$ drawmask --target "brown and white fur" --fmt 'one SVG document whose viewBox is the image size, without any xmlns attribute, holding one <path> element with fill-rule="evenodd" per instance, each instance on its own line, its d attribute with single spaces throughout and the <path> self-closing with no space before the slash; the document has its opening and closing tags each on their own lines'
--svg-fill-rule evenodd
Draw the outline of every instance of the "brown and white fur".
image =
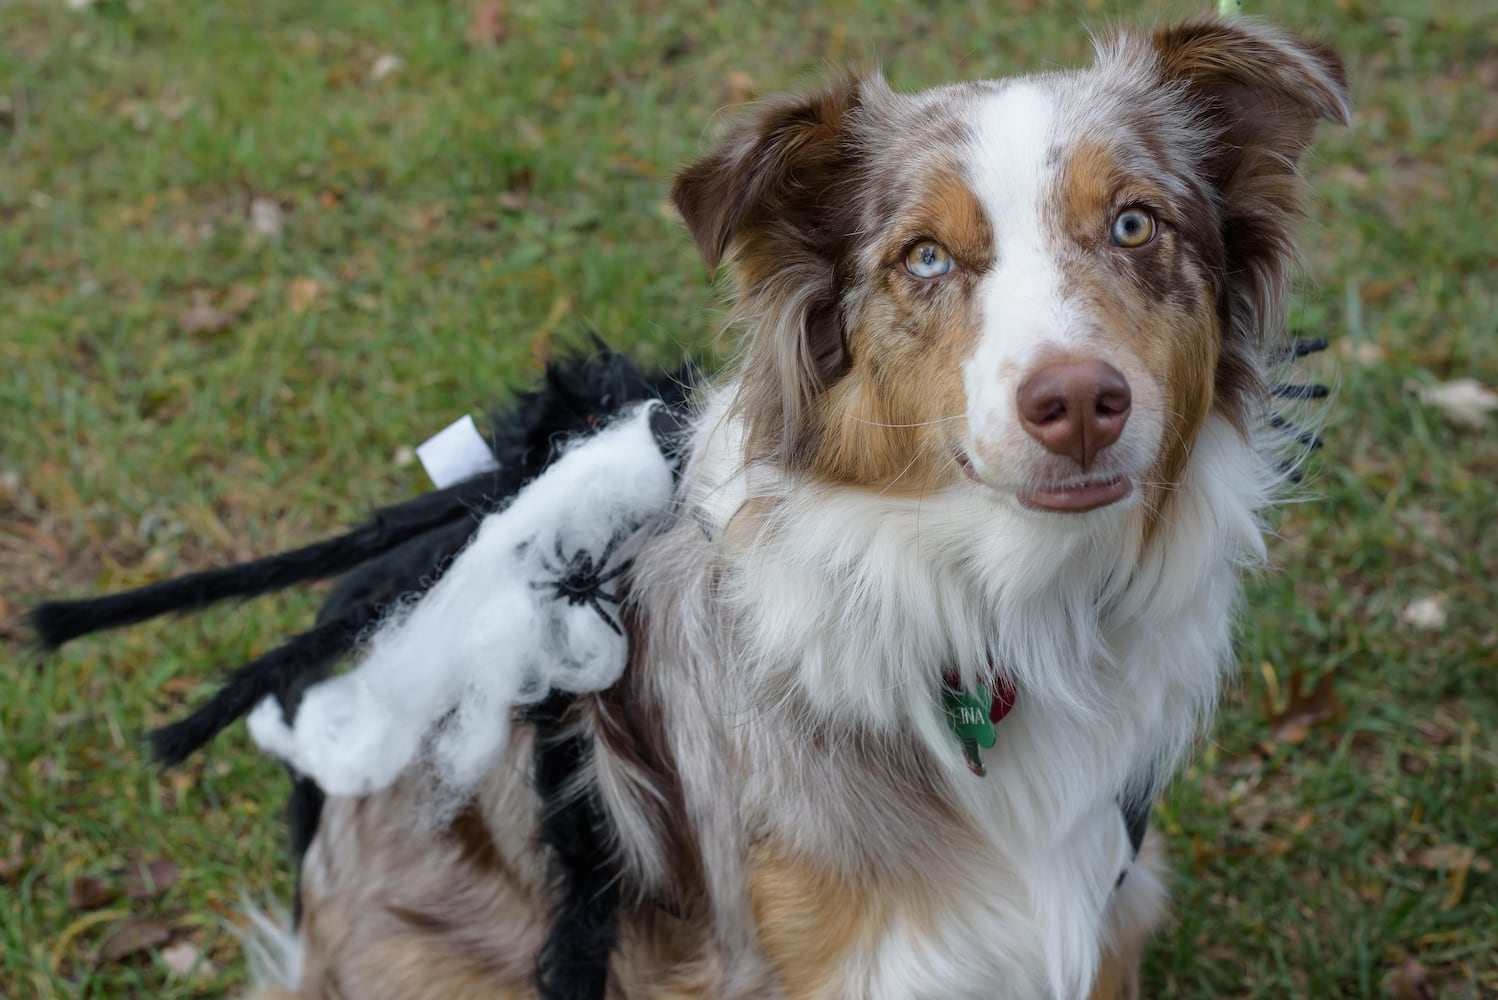
<svg viewBox="0 0 1498 1000">
<path fill-rule="evenodd" d="M 619 686 L 576 704 L 574 724 L 593 739 L 591 771 L 614 829 L 623 899 L 611 997 L 961 998 L 1135 997 L 1140 952 L 1165 903 L 1153 846 L 1133 861 L 1117 800 L 1155 793 L 1209 716 L 1230 658 L 1240 572 L 1264 558 L 1259 515 L 1280 488 L 1282 455 L 1267 437 L 1266 370 L 1281 350 L 1303 155 L 1317 119 L 1348 119 L 1344 71 L 1331 51 L 1252 22 L 1200 21 L 1101 42 L 1092 68 L 896 95 L 877 76 L 766 104 L 677 180 L 672 196 L 710 266 L 731 262 L 743 348 L 738 366 L 704 394 L 674 516 L 639 555 L 631 584 L 633 660 Z M 431 825 L 419 776 L 373 796 L 330 800 L 300 883 L 306 918 L 267 997 L 387 999 L 525 997 L 552 901 L 530 780 L 531 740 L 523 725 L 477 801 L 448 828 Z M 992 664 L 1019 692 L 980 778 L 970 773 L 940 707 L 944 670 L 972 680 Z M 951 270 L 926 278 L 911 249 L 928 240 L 945 249 Z"/>
</svg>

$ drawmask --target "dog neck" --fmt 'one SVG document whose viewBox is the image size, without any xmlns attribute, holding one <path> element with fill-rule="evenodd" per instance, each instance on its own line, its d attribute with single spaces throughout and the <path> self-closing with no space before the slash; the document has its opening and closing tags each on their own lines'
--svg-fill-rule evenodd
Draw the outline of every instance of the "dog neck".
<svg viewBox="0 0 1498 1000">
<path fill-rule="evenodd" d="M 981 666 L 992 662 L 1015 684 L 1024 703 L 1084 719 L 1110 713 L 1117 693 L 1107 680 L 1162 667 L 1136 661 L 1152 632 L 1180 633 L 1181 623 L 1202 621 L 1219 633 L 1208 649 L 1190 649 L 1197 700 L 1209 705 L 1228 655 L 1227 640 L 1238 569 L 1263 559 L 1260 512 L 1271 502 L 1280 477 L 1258 447 L 1221 419 L 1210 419 L 1160 527 L 1145 540 L 1146 507 L 1077 516 L 1038 514 L 966 482 L 913 499 L 794 477 L 742 460 L 742 430 L 723 404 L 731 386 L 713 400 L 703 415 L 685 488 L 694 516 L 713 540 L 723 562 L 720 592 L 737 618 L 745 662 L 774 688 L 794 687 L 819 714 L 876 726 L 913 727 L 943 746 L 949 738 L 937 711 L 942 672 L 956 669 L 963 684 L 972 684 Z"/>
</svg>

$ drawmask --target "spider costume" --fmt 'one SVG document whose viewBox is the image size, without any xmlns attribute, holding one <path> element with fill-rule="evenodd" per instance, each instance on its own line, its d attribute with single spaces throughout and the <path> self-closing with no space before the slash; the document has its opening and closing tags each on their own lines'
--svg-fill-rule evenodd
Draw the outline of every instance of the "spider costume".
<svg viewBox="0 0 1498 1000">
<path fill-rule="evenodd" d="M 591 752 L 588 742 L 560 724 L 576 692 L 610 684 L 624 664 L 625 641 L 617 616 L 634 533 L 659 516 L 667 503 L 683 438 L 697 366 L 647 373 L 630 359 L 597 343 L 594 353 L 548 364 L 541 385 L 492 415 L 487 439 L 497 467 L 399 505 L 383 508 L 347 534 L 244 564 L 199 572 L 100 598 L 42 603 L 29 616 L 39 641 L 49 650 L 82 635 L 145 621 L 166 613 L 197 611 L 220 601 L 256 597 L 322 578 L 341 577 L 320 609 L 313 627 L 229 674 L 219 691 L 190 715 L 151 734 L 156 755 L 168 766 L 184 761 L 238 719 L 250 714 L 256 740 L 278 756 L 325 772 L 322 758 L 306 759 L 295 739 L 303 701 L 338 703 L 318 688 L 355 676 L 360 670 L 330 678 L 334 667 L 379 625 L 368 646 L 377 656 L 381 637 L 409 629 L 439 586 L 472 568 L 490 569 L 473 547 L 487 524 L 504 528 L 505 516 L 532 510 L 524 525 L 510 524 L 515 537 L 497 577 L 523 605 L 504 609 L 504 620 L 526 624 L 544 619 L 554 634 L 534 676 L 523 678 L 514 698 L 522 718 L 536 727 L 535 756 L 543 840 L 552 856 L 560 901 L 536 971 L 537 990 L 547 1000 L 603 998 L 614 935 L 615 884 L 607 857 L 608 819 L 592 795 L 564 795 Z M 314 835 L 327 787 L 294 765 L 288 814 L 293 855 L 299 863 Z M 620 476 L 639 475 L 623 467 L 633 460 L 647 469 L 650 488 L 633 494 L 633 506 L 616 504 Z M 566 638 L 601 634 L 608 640 L 570 653 Z M 461 796 L 461 774 L 443 767 L 435 777 Z M 528 487 L 549 476 L 554 480 L 549 502 Z M 624 437 L 631 449 L 610 464 Z M 568 460 L 574 466 L 570 479 L 557 480 Z M 486 585 L 471 592 L 478 599 L 498 588 Z M 537 627 L 531 638 L 546 640 L 546 629 Z"/>
</svg>

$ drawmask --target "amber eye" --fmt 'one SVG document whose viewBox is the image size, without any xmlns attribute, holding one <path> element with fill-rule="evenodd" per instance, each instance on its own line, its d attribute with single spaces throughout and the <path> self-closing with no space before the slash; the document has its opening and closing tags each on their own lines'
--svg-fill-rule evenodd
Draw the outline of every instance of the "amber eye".
<svg viewBox="0 0 1498 1000">
<path fill-rule="evenodd" d="M 1115 218 L 1111 227 L 1111 239 L 1115 245 L 1126 248 L 1135 248 L 1145 245 L 1153 239 L 1156 226 L 1153 216 L 1143 208 L 1134 207 L 1124 209 Z"/>
<path fill-rule="evenodd" d="M 940 277 L 950 272 L 953 266 L 951 255 L 941 244 L 931 240 L 924 240 L 911 247 L 906 256 L 905 261 L 906 268 L 913 276 L 923 279 L 932 279 Z"/>
</svg>

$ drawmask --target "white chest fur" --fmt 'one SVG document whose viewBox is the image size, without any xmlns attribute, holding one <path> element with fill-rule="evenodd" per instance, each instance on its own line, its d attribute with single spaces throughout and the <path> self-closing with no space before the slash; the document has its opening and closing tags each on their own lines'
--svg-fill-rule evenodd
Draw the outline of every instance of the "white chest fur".
<svg viewBox="0 0 1498 1000">
<path fill-rule="evenodd" d="M 1131 785 L 1165 781 L 1209 712 L 1231 658 L 1231 627 L 1240 571 L 1264 556 L 1258 514 L 1278 483 L 1271 464 L 1224 421 L 1204 427 L 1173 508 L 1144 547 L 1141 508 L 1067 516 L 1031 513 L 967 483 L 913 501 L 794 481 L 735 463 L 735 425 L 708 412 L 688 482 L 700 521 L 718 532 L 753 498 L 769 498 L 771 513 L 750 542 L 726 560 L 720 593 L 736 622 L 735 657 L 763 691 L 793 692 L 826 734 L 843 728 L 914 733 L 947 772 L 939 783 L 979 842 L 964 840 L 964 857 L 939 856 L 936 908 L 917 919 L 891 918 L 880 937 L 849 955 L 844 975 L 852 997 L 1081 996 L 1098 963 L 1108 902 L 1130 851 L 1116 801 Z M 851 852 L 893 858 L 917 845 L 942 853 L 948 838 L 925 817 L 901 814 L 903 803 L 837 796 L 834 778 L 812 758 L 828 749 L 797 745 L 801 720 L 778 719 L 771 704 L 736 741 L 754 761 L 744 788 L 745 812 L 806 854 L 835 863 Z M 1017 707 L 999 724 L 985 779 L 969 775 L 939 706 L 940 674 L 955 667 L 970 676 L 985 661 L 1001 666 L 1018 687 Z"/>
</svg>

